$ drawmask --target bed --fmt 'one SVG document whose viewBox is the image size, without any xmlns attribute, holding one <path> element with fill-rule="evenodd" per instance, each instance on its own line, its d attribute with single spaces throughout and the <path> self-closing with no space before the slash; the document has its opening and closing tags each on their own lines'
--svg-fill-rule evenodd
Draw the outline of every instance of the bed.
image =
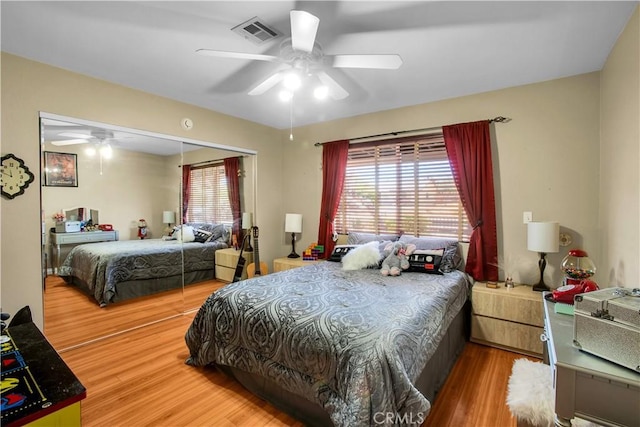
<svg viewBox="0 0 640 427">
<path fill-rule="evenodd" d="M 185 285 L 215 278 L 215 250 L 228 248 L 228 230 L 222 225 L 210 225 L 195 229 L 208 232 L 201 241 L 193 241 L 156 239 L 130 240 L 82 244 L 72 249 L 59 269 L 58 275 L 88 294 L 102 307 L 114 303 L 181 287 Z"/>
<path fill-rule="evenodd" d="M 196 366 L 213 365 L 235 378 L 249 390 L 308 425 L 362 426 L 377 425 L 421 425 L 426 418 L 436 393 L 441 387 L 465 344 L 468 333 L 468 300 L 470 285 L 466 275 L 457 269 L 442 275 L 404 272 L 398 277 L 382 276 L 376 268 L 344 270 L 340 262 L 323 262 L 230 284 L 210 295 L 197 313 L 185 336 L 190 355 L 185 363 Z"/>
</svg>

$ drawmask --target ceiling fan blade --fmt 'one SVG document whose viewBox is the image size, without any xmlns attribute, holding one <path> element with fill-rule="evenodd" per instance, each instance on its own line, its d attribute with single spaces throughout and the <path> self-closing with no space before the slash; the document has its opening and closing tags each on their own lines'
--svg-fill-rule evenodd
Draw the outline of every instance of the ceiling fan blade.
<svg viewBox="0 0 640 427">
<path fill-rule="evenodd" d="M 329 91 L 329 96 L 336 100 L 340 100 L 345 98 L 349 96 L 349 93 L 324 71 L 318 71 L 317 75 L 322 84 L 328 87 Z"/>
<path fill-rule="evenodd" d="M 69 139 L 71 140 L 51 141 L 52 145 L 57 146 L 64 146 L 71 145 L 88 143 L 89 141 L 85 139 Z"/>
<path fill-rule="evenodd" d="M 241 59 L 257 60 L 273 62 L 279 62 L 280 60 L 278 57 L 269 55 L 256 54 L 237 52 L 233 52 L 223 51 L 208 49 L 197 49 L 196 53 L 206 56 L 213 56 L 226 58 Z"/>
<path fill-rule="evenodd" d="M 292 10 L 290 12 L 292 45 L 293 49 L 311 53 L 313 49 L 319 24 L 319 18 L 307 12 L 303 11 Z"/>
<path fill-rule="evenodd" d="M 251 90 L 248 94 L 253 96 L 262 94 L 273 87 L 281 81 L 283 80 L 284 76 L 282 72 L 277 72 L 268 78 Z"/>
<path fill-rule="evenodd" d="M 396 54 L 346 54 L 344 55 L 333 55 L 325 56 L 332 67 L 339 68 L 360 68 L 383 69 L 398 69 L 403 63 L 402 58 Z"/>
</svg>

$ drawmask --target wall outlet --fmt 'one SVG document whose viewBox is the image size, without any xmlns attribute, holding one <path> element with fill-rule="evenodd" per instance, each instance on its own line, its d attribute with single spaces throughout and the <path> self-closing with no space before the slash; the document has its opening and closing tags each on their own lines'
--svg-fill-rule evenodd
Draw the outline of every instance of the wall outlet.
<svg viewBox="0 0 640 427">
<path fill-rule="evenodd" d="M 523 212 L 523 223 L 526 224 L 533 221 L 532 212 Z"/>
</svg>

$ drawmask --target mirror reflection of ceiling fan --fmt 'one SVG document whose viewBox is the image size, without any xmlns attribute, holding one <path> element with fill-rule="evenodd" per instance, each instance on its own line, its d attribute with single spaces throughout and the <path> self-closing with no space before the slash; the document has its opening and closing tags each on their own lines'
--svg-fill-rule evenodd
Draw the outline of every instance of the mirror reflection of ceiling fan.
<svg viewBox="0 0 640 427">
<path fill-rule="evenodd" d="M 281 99 L 286 100 L 291 99 L 295 91 L 307 80 L 316 78 L 319 83 L 313 93 L 318 99 L 328 96 L 336 100 L 344 99 L 350 94 L 324 70 L 328 68 L 357 68 L 380 69 L 397 69 L 403 64 L 400 56 L 396 54 L 355 54 L 325 55 L 320 46 L 315 40 L 319 24 L 319 18 L 305 11 L 292 10 L 290 14 L 291 28 L 291 37 L 281 43 L 279 56 L 224 51 L 208 49 L 197 49 L 198 54 L 227 58 L 244 59 L 266 61 L 280 64 L 276 72 L 249 91 L 248 95 L 260 95 L 282 82 L 285 88 L 280 94 Z"/>
<path fill-rule="evenodd" d="M 112 131 L 104 129 L 92 129 L 90 130 L 75 130 L 72 132 L 61 132 L 56 135 L 60 137 L 68 138 L 70 139 L 52 140 L 51 144 L 55 146 L 65 146 L 81 144 L 92 144 L 85 150 L 88 155 L 100 154 L 100 157 L 107 159 L 112 156 L 112 143 L 115 143 L 122 139 L 129 137 L 116 137 Z"/>
</svg>

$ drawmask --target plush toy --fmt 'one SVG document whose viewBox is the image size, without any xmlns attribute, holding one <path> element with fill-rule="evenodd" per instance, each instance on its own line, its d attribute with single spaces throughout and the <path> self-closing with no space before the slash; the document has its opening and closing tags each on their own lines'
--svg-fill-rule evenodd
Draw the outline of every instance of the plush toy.
<svg viewBox="0 0 640 427">
<path fill-rule="evenodd" d="M 413 244 L 407 245 L 400 242 L 394 242 L 389 244 L 384 248 L 384 253 L 386 256 L 381 265 L 381 274 L 385 276 L 399 276 L 402 270 L 405 270 L 409 268 L 408 256 L 417 248 Z"/>
</svg>

